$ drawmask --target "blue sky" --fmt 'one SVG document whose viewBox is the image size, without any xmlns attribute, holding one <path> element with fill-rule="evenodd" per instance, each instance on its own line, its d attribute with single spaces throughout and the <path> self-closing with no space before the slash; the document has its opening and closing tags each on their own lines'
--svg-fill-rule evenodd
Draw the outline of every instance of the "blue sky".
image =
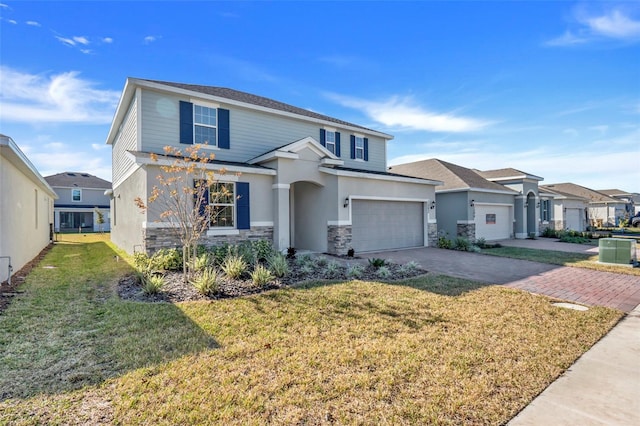
<svg viewBox="0 0 640 426">
<path fill-rule="evenodd" d="M 44 176 L 63 171 L 84 171 L 111 180 L 111 151 L 104 141 L 127 76 L 228 87 L 278 100 L 395 135 L 387 150 L 389 165 L 435 157 L 470 168 L 487 169 L 513 167 L 544 178 L 543 183 L 573 182 L 596 189 L 616 188 L 640 193 L 640 2 L 503 1 L 443 2 L 422 1 L 406 2 L 151 2 L 33 2 L 0 0 L 0 132 L 13 138 Z"/>
</svg>

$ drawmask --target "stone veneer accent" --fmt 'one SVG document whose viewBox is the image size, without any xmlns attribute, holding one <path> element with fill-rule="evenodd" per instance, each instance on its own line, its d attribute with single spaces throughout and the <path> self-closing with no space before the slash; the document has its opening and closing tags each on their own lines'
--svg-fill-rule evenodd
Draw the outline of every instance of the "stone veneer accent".
<svg viewBox="0 0 640 426">
<path fill-rule="evenodd" d="M 429 247 L 437 247 L 438 245 L 438 234 L 437 223 L 430 223 L 428 224 L 427 233 L 428 231 L 427 239 L 428 243 L 427 243 Z"/>
<path fill-rule="evenodd" d="M 476 238 L 476 224 L 474 223 L 463 224 L 457 223 L 457 236 L 466 238 L 471 242 L 475 242 Z"/>
<path fill-rule="evenodd" d="M 258 227 L 253 227 L 248 230 L 239 230 L 239 233 L 235 235 L 221 235 L 211 236 L 203 235 L 198 243 L 208 247 L 220 245 L 225 243 L 234 244 L 244 241 L 264 240 L 273 241 L 273 227 L 269 226 L 262 226 Z M 147 228 L 143 230 L 143 238 L 144 250 L 147 254 L 151 254 L 162 248 L 172 248 L 181 246 L 175 230 L 170 228 Z"/>
<path fill-rule="evenodd" d="M 350 225 L 343 226 L 335 225 L 328 225 L 328 245 L 327 247 L 328 253 L 339 255 L 346 255 L 352 244 L 352 226 Z"/>
</svg>

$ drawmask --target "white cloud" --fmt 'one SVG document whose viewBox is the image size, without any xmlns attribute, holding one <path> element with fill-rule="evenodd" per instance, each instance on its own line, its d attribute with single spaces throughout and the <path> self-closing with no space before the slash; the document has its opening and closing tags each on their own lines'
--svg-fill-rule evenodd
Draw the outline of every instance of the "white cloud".
<svg viewBox="0 0 640 426">
<path fill-rule="evenodd" d="M 107 44 L 111 44 L 113 42 L 113 38 L 109 37 L 104 37 L 103 39 L 102 37 L 102 42 Z"/>
<path fill-rule="evenodd" d="M 38 27 L 41 27 L 41 24 L 39 22 L 35 21 L 26 21 L 26 25 Z"/>
<path fill-rule="evenodd" d="M 89 49 L 80 49 L 80 52 L 84 54 L 92 54 L 93 52 L 93 50 Z"/>
<path fill-rule="evenodd" d="M 143 42 L 144 40 L 144 44 L 149 44 L 154 42 L 160 37 L 158 36 L 150 35 L 145 37 L 144 36 Z"/>
<path fill-rule="evenodd" d="M 5 20 L 9 23 L 14 25 L 18 24 L 16 23 L 18 22 L 12 19 L 7 19 L 9 20 Z"/>
<path fill-rule="evenodd" d="M 4 8 L 9 9 L 11 8 L 7 5 L 3 3 L 0 3 L 0 8 Z"/>
<path fill-rule="evenodd" d="M 57 39 L 64 44 L 70 46 L 74 46 L 76 45 L 76 41 L 72 39 L 59 36 L 55 36 L 56 40 Z"/>
<path fill-rule="evenodd" d="M 576 129 L 572 128 L 567 128 L 562 131 L 562 133 L 574 138 L 579 136 L 579 132 Z"/>
<path fill-rule="evenodd" d="M 87 45 L 90 43 L 87 37 L 83 36 L 74 36 L 73 39 L 75 42 L 83 45 Z"/>
<path fill-rule="evenodd" d="M 609 127 L 608 125 L 596 125 L 598 126 L 593 126 L 589 127 L 589 130 L 592 130 L 600 133 L 600 135 L 603 135 L 608 131 Z"/>
<path fill-rule="evenodd" d="M 74 71 L 51 75 L 40 75 L 23 73 L 3 65 L 0 69 L 0 100 L 3 106 L 2 120 L 13 122 L 38 123 L 43 122 L 76 122 L 96 124 L 106 124 L 110 123 L 120 95 L 118 91 L 96 89 L 94 83 L 79 77 L 79 73 Z"/>
<path fill-rule="evenodd" d="M 87 151 L 83 152 L 78 150 L 77 147 L 66 144 L 56 144 L 57 146 L 44 149 L 37 145 L 30 144 L 22 147 L 21 148 L 43 176 L 53 175 L 65 171 L 73 171 L 86 172 L 102 178 L 111 181 L 112 168 L 110 163 L 106 157 L 97 156 L 95 152 Z"/>
<path fill-rule="evenodd" d="M 640 21 L 635 21 L 629 17 L 623 14 L 621 10 L 616 9 L 602 16 L 585 18 L 584 23 L 595 33 L 608 37 L 622 39 L 635 38 L 640 36 Z"/>
<path fill-rule="evenodd" d="M 110 149 L 111 147 L 105 143 L 106 144 L 100 144 L 94 143 L 90 145 L 94 150 L 98 151 L 106 149 Z"/>
<path fill-rule="evenodd" d="M 432 112 L 414 104 L 411 99 L 395 96 L 385 101 L 379 102 L 364 100 L 333 94 L 326 95 L 341 105 L 360 110 L 372 119 L 388 127 L 395 127 L 434 132 L 471 132 L 480 130 L 491 124 L 487 121 L 474 118 L 458 116 L 453 114 Z"/>
<path fill-rule="evenodd" d="M 563 35 L 547 41 L 544 45 L 551 46 L 575 46 L 598 41 L 609 40 L 617 40 L 631 42 L 640 40 L 640 20 L 636 20 L 619 8 L 615 8 L 599 14 L 588 13 L 582 6 L 574 10 L 573 15 L 573 20 L 579 25 L 574 31 L 566 30 Z"/>
</svg>

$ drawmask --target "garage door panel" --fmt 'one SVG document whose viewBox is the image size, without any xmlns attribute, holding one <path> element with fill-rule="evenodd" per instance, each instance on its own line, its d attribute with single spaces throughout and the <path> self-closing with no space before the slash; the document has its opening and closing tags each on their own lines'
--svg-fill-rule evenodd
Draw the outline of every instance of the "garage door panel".
<svg viewBox="0 0 640 426">
<path fill-rule="evenodd" d="M 511 237 L 513 222 L 511 215 L 511 210 L 509 206 L 480 206 L 476 205 L 475 210 L 476 239 L 483 238 L 488 241 L 494 240 L 507 239 Z"/>
<path fill-rule="evenodd" d="M 566 211 L 566 217 L 565 215 L 566 223 L 565 228 L 576 231 L 582 231 L 580 224 L 580 209 L 576 209 L 568 208 Z"/>
<path fill-rule="evenodd" d="M 369 200 L 354 200 L 352 207 L 352 246 L 356 252 L 424 246 L 424 232 L 423 203 L 417 202 L 404 202 Z"/>
</svg>

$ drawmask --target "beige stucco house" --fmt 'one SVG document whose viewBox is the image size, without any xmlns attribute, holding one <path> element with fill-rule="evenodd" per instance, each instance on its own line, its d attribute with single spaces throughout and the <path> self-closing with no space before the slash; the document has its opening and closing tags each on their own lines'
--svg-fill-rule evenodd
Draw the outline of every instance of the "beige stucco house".
<svg viewBox="0 0 640 426">
<path fill-rule="evenodd" d="M 128 252 L 140 250 L 150 252 L 160 248 L 178 245 L 167 224 L 150 210 L 141 212 L 134 203 L 136 196 L 146 200 L 156 182 L 158 163 L 153 161 L 151 153 L 162 153 L 165 146 L 182 148 L 206 142 L 206 151 L 215 154 L 215 160 L 206 166 L 213 171 L 227 170 L 217 178 L 233 193 L 232 201 L 223 206 L 228 217 L 225 221 L 212 221 L 201 243 L 208 246 L 223 242 L 267 238 L 280 250 L 288 248 L 343 254 L 352 247 L 356 252 L 433 245 L 438 241 L 435 210 L 430 208 L 438 181 L 406 176 L 387 172 L 386 145 L 392 136 L 375 130 L 256 95 L 225 88 L 128 78 L 106 141 L 112 146 L 113 162 L 111 213 L 111 239 Z"/>
<path fill-rule="evenodd" d="M 56 194 L 13 140 L 8 136 L 0 135 L 0 282 L 6 281 L 10 273 L 10 266 L 15 273 L 35 257 L 50 243 L 53 223 L 53 202 L 57 198 Z"/>
</svg>

